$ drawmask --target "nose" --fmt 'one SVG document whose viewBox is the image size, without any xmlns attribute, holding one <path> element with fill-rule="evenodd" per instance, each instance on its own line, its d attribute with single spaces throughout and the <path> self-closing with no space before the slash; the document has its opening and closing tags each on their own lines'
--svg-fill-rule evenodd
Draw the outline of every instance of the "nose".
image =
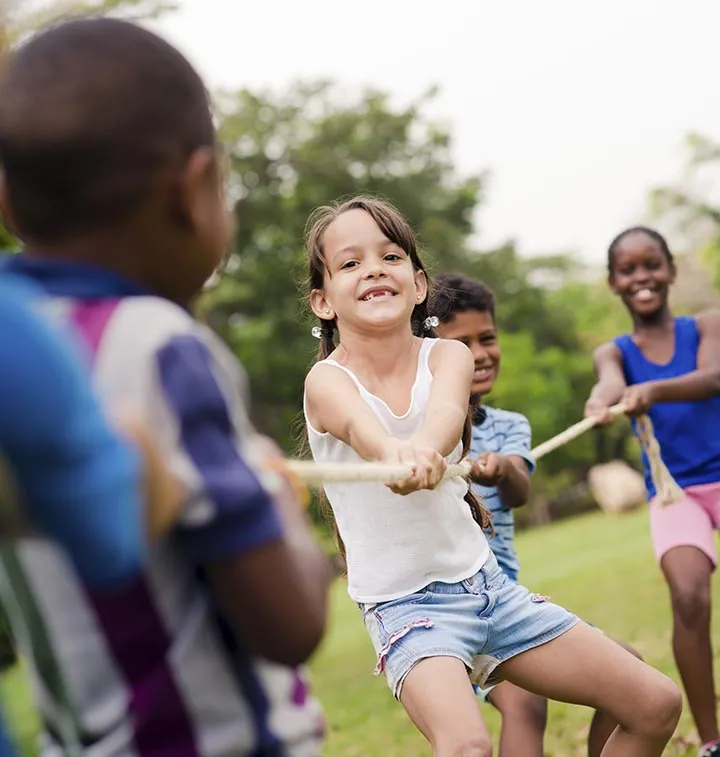
<svg viewBox="0 0 720 757">
<path fill-rule="evenodd" d="M 647 267 L 643 266 L 638 266 L 635 270 L 633 280 L 636 283 L 645 283 L 651 279 L 651 272 Z"/>
<path fill-rule="evenodd" d="M 366 262 L 365 278 L 372 279 L 386 276 L 385 268 L 382 259 L 373 257 Z"/>
</svg>

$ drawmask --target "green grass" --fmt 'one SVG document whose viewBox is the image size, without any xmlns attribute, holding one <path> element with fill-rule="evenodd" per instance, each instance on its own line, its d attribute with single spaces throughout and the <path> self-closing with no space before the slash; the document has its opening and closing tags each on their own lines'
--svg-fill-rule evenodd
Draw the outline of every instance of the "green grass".
<svg viewBox="0 0 720 757">
<path fill-rule="evenodd" d="M 670 650 L 670 617 L 666 589 L 652 556 L 645 509 L 625 516 L 611 517 L 596 512 L 518 535 L 523 581 L 532 590 L 545 594 L 615 636 L 633 644 L 651 664 L 678 680 Z M 423 757 L 431 752 L 409 721 L 401 706 L 393 700 L 383 680 L 373 677 L 374 655 L 356 606 L 347 598 L 345 583 L 340 581 L 333 589 L 332 617 L 328 637 L 311 665 L 315 693 L 323 701 L 329 724 L 329 736 L 325 753 L 329 757 Z M 591 712 L 584 708 L 551 703 L 546 743 L 547 755 L 566 757 L 585 755 L 585 740 Z M 0 681 L 5 709 L 25 754 L 32 754 L 31 744 L 37 727 L 24 674 L 18 667 Z M 673 742 L 666 752 L 669 757 L 689 757 L 696 754 L 694 731 L 686 708 Z M 499 717 L 489 705 L 482 708 L 493 735 L 499 732 Z"/>
</svg>

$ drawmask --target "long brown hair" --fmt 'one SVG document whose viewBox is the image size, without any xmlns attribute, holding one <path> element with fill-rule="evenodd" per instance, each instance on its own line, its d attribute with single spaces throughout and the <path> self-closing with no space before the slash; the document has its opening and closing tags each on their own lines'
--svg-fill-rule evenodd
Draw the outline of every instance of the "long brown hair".
<svg viewBox="0 0 720 757">
<path fill-rule="evenodd" d="M 436 337 L 434 330 L 426 327 L 425 322 L 429 315 L 428 307 L 432 283 L 419 254 L 416 237 L 408 222 L 392 204 L 384 200 L 368 196 L 358 196 L 348 200 L 317 208 L 310 216 L 306 225 L 305 236 L 308 265 L 307 288 L 309 293 L 316 289 L 322 289 L 324 284 L 325 264 L 323 239 L 325 232 L 332 222 L 345 212 L 358 209 L 367 212 L 376 223 L 387 239 L 404 250 L 410 259 L 414 269 L 424 273 L 428 282 L 428 295 L 423 302 L 416 304 L 411 315 L 412 332 L 419 337 Z M 337 326 L 334 319 L 319 319 L 320 335 L 316 361 L 325 360 L 336 348 L 334 336 Z M 491 514 L 476 497 L 469 486 L 465 498 L 477 523 L 483 528 L 491 528 Z M 472 426 L 472 409 L 469 408 L 462 436 L 463 457 L 469 452 Z M 333 526 L 340 552 L 345 557 L 345 549 L 337 529 L 334 517 L 326 499 L 322 498 L 324 515 Z"/>
</svg>

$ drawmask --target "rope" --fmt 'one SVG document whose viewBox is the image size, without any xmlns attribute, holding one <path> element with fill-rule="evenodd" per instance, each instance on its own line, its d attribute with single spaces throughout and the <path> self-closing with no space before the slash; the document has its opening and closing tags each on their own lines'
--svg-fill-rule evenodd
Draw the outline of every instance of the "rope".
<svg viewBox="0 0 720 757">
<path fill-rule="evenodd" d="M 341 483 L 386 482 L 401 481 L 411 476 L 410 466 L 371 462 L 347 463 L 319 463 L 301 460 L 285 460 L 283 466 L 298 482 L 307 487 L 321 487 L 326 484 Z M 663 507 L 684 497 L 683 491 L 675 481 L 662 460 L 660 449 L 649 416 L 643 415 L 636 419 L 637 438 L 649 461 L 651 477 L 657 493 L 656 503 Z M 586 418 L 531 450 L 532 457 L 537 460 L 580 436 L 597 425 L 597 419 Z M 469 476 L 472 463 L 468 458 L 459 463 L 448 466 L 443 480 Z M 610 408 L 611 415 L 618 416 L 624 412 L 624 406 L 619 404 Z"/>
<path fill-rule="evenodd" d="M 659 506 L 665 506 L 684 498 L 684 492 L 675 481 L 662 460 L 660 448 L 654 433 L 651 419 L 646 415 L 641 415 L 636 420 L 636 432 L 639 443 L 648 458 L 651 476 L 656 493 L 655 503 Z M 581 435 L 597 425 L 597 419 L 587 418 L 570 427 L 556 436 L 539 445 L 531 451 L 533 458 L 537 460 Z M 612 416 L 617 416 L 623 413 L 625 409 L 622 404 L 617 404 L 609 409 Z"/>
<path fill-rule="evenodd" d="M 326 484 L 341 483 L 383 482 L 401 481 L 410 477 L 412 473 L 410 466 L 371 462 L 351 463 L 316 463 L 311 461 L 289 460 L 285 462 L 288 468 L 305 486 L 321 486 Z M 460 477 L 465 477 L 469 475 L 472 463 L 467 459 L 456 464 L 448 465 L 443 480 Z"/>
<path fill-rule="evenodd" d="M 636 419 L 637 438 L 648 459 L 652 479 L 656 492 L 655 502 L 662 507 L 683 499 L 685 495 L 682 489 L 676 482 L 663 462 L 659 445 L 653 431 L 652 422 L 648 416 L 642 415 Z"/>
</svg>

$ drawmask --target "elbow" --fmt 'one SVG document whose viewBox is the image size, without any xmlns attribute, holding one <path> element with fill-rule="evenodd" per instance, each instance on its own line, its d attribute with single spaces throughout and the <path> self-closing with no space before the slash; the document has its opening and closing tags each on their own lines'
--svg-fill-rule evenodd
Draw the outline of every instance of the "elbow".
<svg viewBox="0 0 720 757">
<path fill-rule="evenodd" d="M 507 507 L 511 509 L 515 509 L 523 506 L 528 503 L 529 497 L 529 486 L 527 489 L 520 491 L 516 492 L 514 496 L 511 497 L 509 502 L 507 503 Z"/>
<path fill-rule="evenodd" d="M 710 376 L 710 396 L 716 396 L 720 395 L 720 369 L 713 371 Z"/>
<path fill-rule="evenodd" d="M 302 623 L 297 623 L 291 633 L 277 637 L 269 636 L 261 641 L 257 653 L 271 662 L 290 667 L 295 667 L 307 663 L 319 647 L 324 637 L 326 628 L 324 611 L 320 613 L 310 613 L 304 618 Z"/>
</svg>

